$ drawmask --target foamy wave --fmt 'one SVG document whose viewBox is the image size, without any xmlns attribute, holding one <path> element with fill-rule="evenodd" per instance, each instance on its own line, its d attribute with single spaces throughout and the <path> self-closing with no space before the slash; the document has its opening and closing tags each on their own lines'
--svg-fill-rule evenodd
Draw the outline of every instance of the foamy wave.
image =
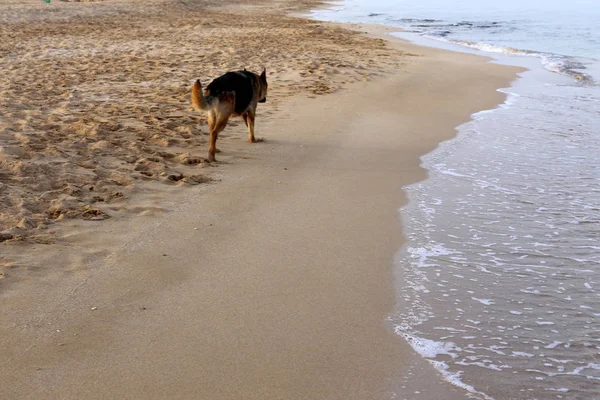
<svg viewBox="0 0 600 400">
<path fill-rule="evenodd" d="M 415 351 L 425 358 L 434 358 L 440 355 L 448 355 L 453 358 L 458 357 L 455 351 L 457 346 L 451 342 L 439 342 L 419 337 L 405 332 L 399 333 L 409 342 Z"/>
<path fill-rule="evenodd" d="M 472 42 L 468 41 L 439 38 L 433 35 L 426 35 L 427 37 L 438 40 L 446 41 L 452 43 L 461 45 L 483 51 L 497 53 L 512 55 L 540 57 L 542 53 L 535 52 L 530 50 L 526 50 L 514 48 L 506 46 L 501 46 L 484 43 Z"/>
<path fill-rule="evenodd" d="M 442 375 L 448 382 L 469 392 L 471 398 L 487 400 L 495 400 L 494 398 L 482 392 L 478 391 L 472 386 L 465 383 L 460 379 L 462 375 L 460 372 L 456 373 L 449 372 L 447 365 L 443 362 L 428 360 Z"/>
<path fill-rule="evenodd" d="M 397 326 L 395 330 L 397 334 L 401 336 L 410 344 L 413 349 L 437 369 L 448 382 L 467 391 L 471 398 L 487 400 L 495 400 L 494 398 L 484 393 L 477 390 L 472 386 L 467 384 L 461 380 L 462 372 L 450 372 L 446 363 L 439 361 L 433 359 L 439 355 L 447 355 L 453 358 L 457 357 L 456 351 L 462 350 L 451 342 L 439 342 L 423 338 L 410 333 L 406 330 L 407 326 Z"/>
<path fill-rule="evenodd" d="M 450 39 L 446 37 L 435 35 L 425 34 L 424 37 L 439 41 L 456 44 L 485 52 L 521 56 L 533 57 L 540 58 L 544 68 L 552 72 L 557 73 L 571 77 L 577 81 L 587 85 L 596 85 L 593 77 L 577 70 L 586 69 L 585 65 L 574 58 L 560 55 L 510 47 L 470 41 Z"/>
</svg>

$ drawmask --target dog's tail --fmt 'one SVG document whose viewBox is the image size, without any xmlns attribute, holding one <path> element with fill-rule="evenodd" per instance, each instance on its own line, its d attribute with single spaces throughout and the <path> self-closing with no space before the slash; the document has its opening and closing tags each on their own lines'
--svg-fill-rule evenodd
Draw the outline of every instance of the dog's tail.
<svg viewBox="0 0 600 400">
<path fill-rule="evenodd" d="M 201 84 L 198 79 L 194 84 L 192 89 L 191 96 L 192 107 L 197 110 L 205 110 L 209 109 L 209 103 L 202 93 L 202 88 Z"/>
</svg>

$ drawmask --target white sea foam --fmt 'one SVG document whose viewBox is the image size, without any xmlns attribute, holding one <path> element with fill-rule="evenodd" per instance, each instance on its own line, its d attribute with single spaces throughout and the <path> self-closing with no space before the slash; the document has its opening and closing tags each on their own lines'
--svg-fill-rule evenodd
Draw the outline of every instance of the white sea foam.
<svg viewBox="0 0 600 400">
<path fill-rule="evenodd" d="M 545 390 L 556 392 L 560 392 L 565 393 L 569 391 L 569 389 L 567 388 L 549 388 Z"/>
<path fill-rule="evenodd" d="M 530 353 L 514 351 L 513 350 L 512 355 L 519 357 L 525 357 L 530 358 L 534 356 L 534 354 Z"/>
<path fill-rule="evenodd" d="M 484 400 L 495 400 L 494 398 L 482 392 L 477 390 L 472 386 L 465 383 L 461 380 L 462 373 L 461 371 L 455 372 L 449 372 L 447 364 L 439 361 L 430 361 L 442 375 L 447 381 L 454 385 L 463 389 L 472 394 L 478 396 L 475 398 L 480 398 Z"/>
<path fill-rule="evenodd" d="M 462 372 L 449 372 L 447 363 L 440 361 L 432 360 L 439 355 L 448 355 L 453 358 L 457 357 L 454 351 L 457 351 L 455 344 L 450 342 L 438 342 L 422 338 L 406 332 L 397 328 L 397 332 L 402 335 L 413 348 L 418 353 L 429 361 L 442 375 L 447 381 L 465 390 L 481 399 L 488 400 L 493 400 L 495 399 L 482 392 L 477 390 L 472 386 L 465 383 L 461 380 Z"/>
<path fill-rule="evenodd" d="M 471 298 L 471 299 L 479 302 L 485 305 L 493 305 L 494 303 L 495 302 L 491 299 L 483 299 L 472 297 Z"/>
<path fill-rule="evenodd" d="M 440 342 L 422 338 L 406 332 L 401 332 L 402 336 L 409 342 L 415 351 L 425 358 L 434 358 L 440 355 L 448 355 L 454 359 L 456 356 L 456 347 L 454 343 L 450 342 Z"/>
</svg>

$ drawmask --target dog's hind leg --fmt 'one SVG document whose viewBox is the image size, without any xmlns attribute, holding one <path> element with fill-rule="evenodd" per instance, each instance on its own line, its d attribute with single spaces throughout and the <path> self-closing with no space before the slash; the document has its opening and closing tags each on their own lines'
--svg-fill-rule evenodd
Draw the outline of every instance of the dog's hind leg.
<svg viewBox="0 0 600 400">
<path fill-rule="evenodd" d="M 222 94 L 217 107 L 213 108 L 209 113 L 209 127 L 210 131 L 209 144 L 208 161 L 211 162 L 215 161 L 215 153 L 217 152 L 216 143 L 218 135 L 226 126 L 229 118 L 234 112 L 235 100 L 235 94 L 233 91 L 228 93 Z"/>
<path fill-rule="evenodd" d="M 209 134 L 214 129 L 215 121 L 216 118 L 214 112 L 212 111 L 211 110 L 208 114 L 208 122 Z"/>
<path fill-rule="evenodd" d="M 209 119 L 209 127 L 210 131 L 209 144 L 208 161 L 212 162 L 216 161 L 215 157 L 215 153 L 217 152 L 216 146 L 216 142 L 219 134 L 226 126 L 228 121 L 229 115 L 218 114 L 213 117 L 213 124 L 210 123 L 210 116 Z"/>
</svg>

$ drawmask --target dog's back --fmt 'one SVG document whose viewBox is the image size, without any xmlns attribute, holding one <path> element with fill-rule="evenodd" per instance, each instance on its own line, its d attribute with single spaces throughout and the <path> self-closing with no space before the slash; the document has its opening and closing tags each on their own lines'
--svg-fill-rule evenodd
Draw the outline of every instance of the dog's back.
<svg viewBox="0 0 600 400">
<path fill-rule="evenodd" d="M 250 72 L 244 70 L 242 71 L 229 72 L 215 79 L 207 86 L 206 90 L 207 96 L 219 98 L 220 95 L 227 92 L 235 92 L 235 103 L 234 110 L 235 114 L 240 115 L 247 109 L 255 95 L 254 91 L 255 85 L 256 75 Z"/>
</svg>

